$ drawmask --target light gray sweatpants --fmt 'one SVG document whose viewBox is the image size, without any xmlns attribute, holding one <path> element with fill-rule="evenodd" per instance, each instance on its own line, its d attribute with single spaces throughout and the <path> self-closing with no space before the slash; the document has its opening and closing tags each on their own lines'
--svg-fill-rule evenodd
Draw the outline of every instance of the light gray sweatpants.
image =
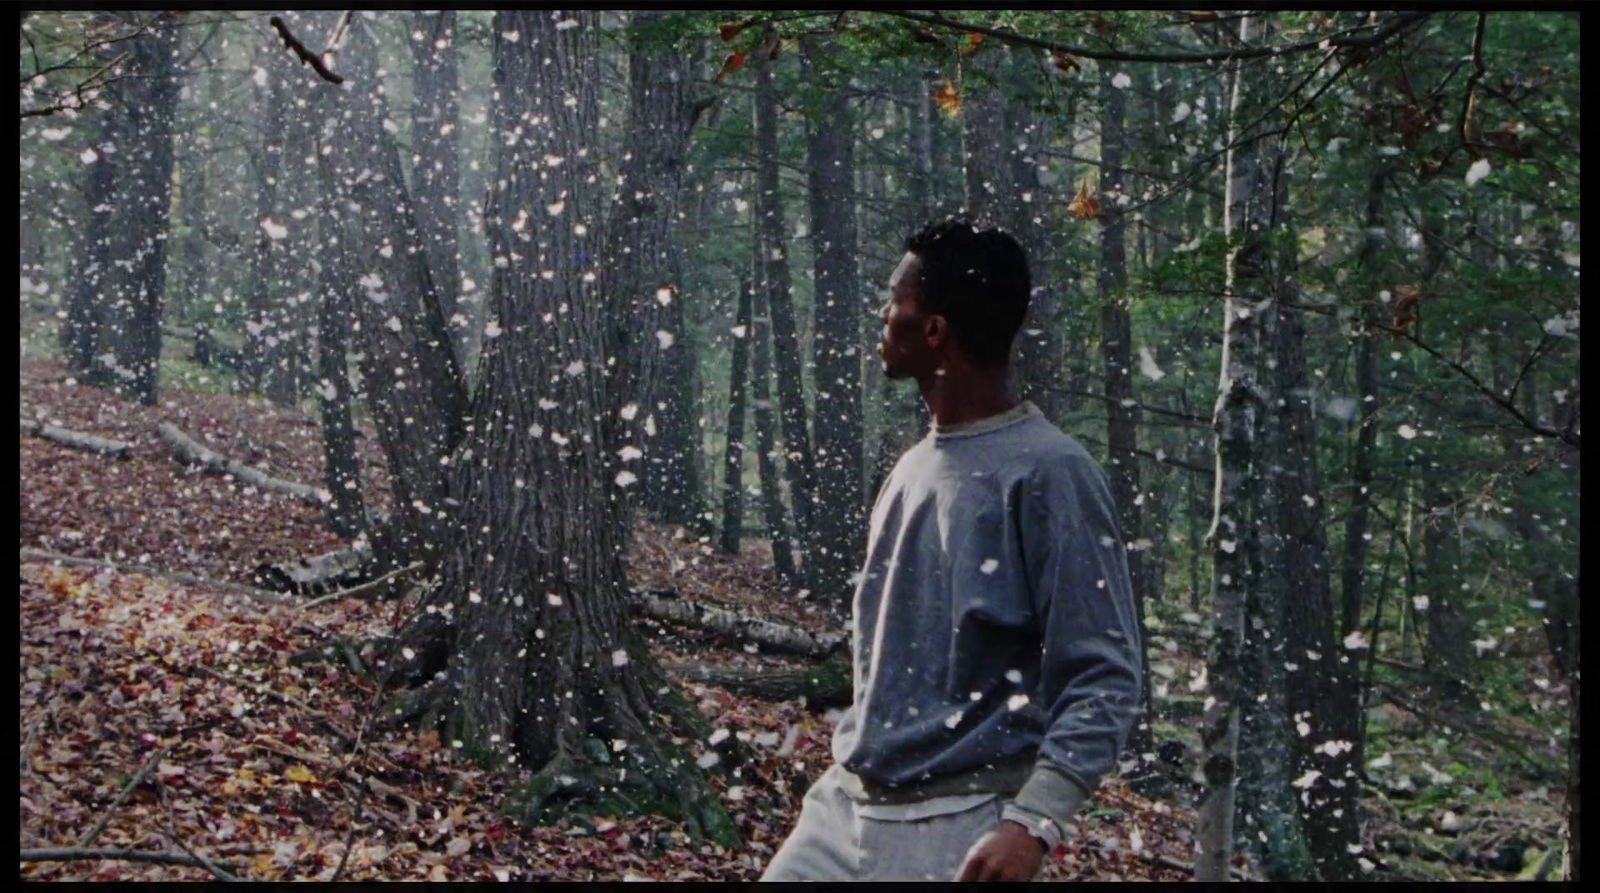
<svg viewBox="0 0 1600 893">
<path fill-rule="evenodd" d="M 1002 802 L 998 796 L 957 811 L 916 817 L 920 809 L 863 807 L 852 800 L 839 785 L 836 766 L 828 770 L 806 793 L 798 823 L 766 868 L 761 881 L 954 881 L 972 845 L 999 824 Z"/>
</svg>

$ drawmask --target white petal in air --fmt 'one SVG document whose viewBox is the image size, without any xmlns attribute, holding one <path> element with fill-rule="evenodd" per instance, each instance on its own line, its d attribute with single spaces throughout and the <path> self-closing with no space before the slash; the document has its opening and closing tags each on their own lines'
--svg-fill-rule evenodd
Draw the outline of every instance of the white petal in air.
<svg viewBox="0 0 1600 893">
<path fill-rule="evenodd" d="M 625 487 L 637 482 L 637 476 L 633 473 L 624 469 L 616 474 L 615 482 L 620 487 Z"/>
<path fill-rule="evenodd" d="M 988 574 L 992 574 L 998 567 L 999 563 L 997 559 L 989 558 L 983 561 L 979 568 L 981 573 Z"/>
<path fill-rule="evenodd" d="M 1141 346 L 1139 350 L 1140 358 L 1140 369 L 1142 374 L 1152 381 L 1158 381 L 1165 376 L 1165 372 L 1159 368 L 1151 351 L 1148 346 Z"/>
<path fill-rule="evenodd" d="M 1491 171 L 1491 164 L 1487 158 L 1482 158 L 1473 163 L 1469 168 L 1464 178 L 1466 185 L 1472 186 L 1486 177 Z"/>
</svg>

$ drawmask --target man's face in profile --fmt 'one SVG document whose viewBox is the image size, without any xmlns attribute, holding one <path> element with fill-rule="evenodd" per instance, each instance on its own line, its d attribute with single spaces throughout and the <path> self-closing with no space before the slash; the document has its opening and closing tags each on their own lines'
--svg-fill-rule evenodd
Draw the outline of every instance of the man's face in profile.
<svg viewBox="0 0 1600 893">
<path fill-rule="evenodd" d="M 878 349 L 885 375 L 891 379 L 915 378 L 937 364 L 927 338 L 928 316 L 921 311 L 919 296 L 923 262 L 917 255 L 908 252 L 892 274 L 889 283 L 890 296 L 879 312 L 883 327 Z"/>
</svg>

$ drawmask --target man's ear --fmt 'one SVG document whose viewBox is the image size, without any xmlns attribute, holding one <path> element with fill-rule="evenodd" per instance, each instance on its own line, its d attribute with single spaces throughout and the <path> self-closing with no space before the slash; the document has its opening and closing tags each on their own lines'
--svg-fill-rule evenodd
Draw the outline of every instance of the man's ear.
<svg viewBox="0 0 1600 893">
<path fill-rule="evenodd" d="M 950 338 L 951 334 L 947 319 L 941 315 L 928 315 L 924 321 L 924 337 L 930 349 L 937 350 Z"/>
</svg>

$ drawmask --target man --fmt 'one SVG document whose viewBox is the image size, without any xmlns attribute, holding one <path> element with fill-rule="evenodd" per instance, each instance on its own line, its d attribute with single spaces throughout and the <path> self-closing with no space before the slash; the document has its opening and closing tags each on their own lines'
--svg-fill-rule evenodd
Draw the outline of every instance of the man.
<svg viewBox="0 0 1600 893">
<path fill-rule="evenodd" d="M 1101 776 L 1113 769 L 1139 703 L 1139 640 L 1126 562 L 1105 474 L 1082 447 L 1044 418 L 1030 402 L 1016 403 L 1005 387 L 1012 342 L 1024 318 L 1031 289 L 1026 257 L 1012 236 L 959 218 L 932 224 L 907 240 L 907 253 L 892 277 L 879 351 L 887 377 L 915 379 L 933 420 L 928 436 L 900 457 L 873 507 L 866 559 L 853 601 L 854 701 L 834 731 L 833 765 L 808 791 L 797 826 L 767 868 L 763 880 L 1031 880 Z"/>
</svg>

